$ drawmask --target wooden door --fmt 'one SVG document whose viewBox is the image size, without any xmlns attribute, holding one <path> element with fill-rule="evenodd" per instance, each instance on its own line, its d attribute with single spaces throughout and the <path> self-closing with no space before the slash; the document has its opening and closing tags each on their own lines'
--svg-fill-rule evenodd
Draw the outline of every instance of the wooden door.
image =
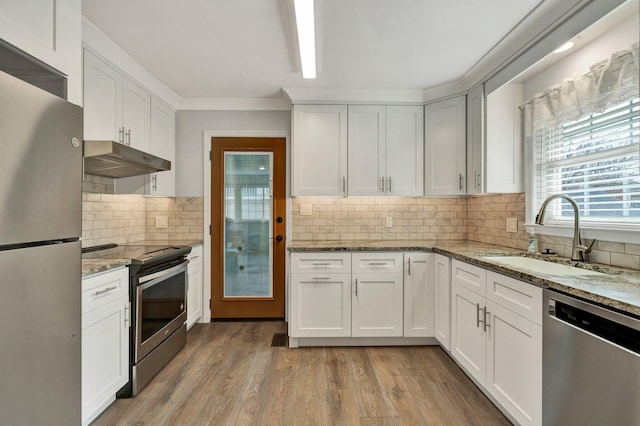
<svg viewBox="0 0 640 426">
<path fill-rule="evenodd" d="M 285 251 L 286 215 L 286 140 L 282 138 L 255 138 L 213 137 L 211 141 L 211 256 L 211 314 L 212 318 L 283 318 L 285 303 Z"/>
</svg>

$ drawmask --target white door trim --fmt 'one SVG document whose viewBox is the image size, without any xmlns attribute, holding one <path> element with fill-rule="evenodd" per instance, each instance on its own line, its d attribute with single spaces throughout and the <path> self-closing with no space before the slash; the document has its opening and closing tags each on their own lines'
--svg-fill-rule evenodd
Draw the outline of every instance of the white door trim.
<svg viewBox="0 0 640 426">
<path fill-rule="evenodd" d="M 211 237 L 209 233 L 209 228 L 211 224 L 211 166 L 210 155 L 205 154 L 211 150 L 210 141 L 212 137 L 251 137 L 274 138 L 286 138 L 286 162 L 287 166 L 286 175 L 286 209 L 287 217 L 285 242 L 288 241 L 291 235 L 291 207 L 290 184 L 291 132 L 288 130 L 204 130 L 203 147 L 204 180 L 203 184 L 204 192 L 203 254 L 204 260 L 203 267 L 204 267 L 203 312 L 200 322 L 206 323 L 210 322 L 211 316 L 210 302 L 211 294 L 211 263 L 210 259 L 211 255 Z M 285 281 L 285 320 L 288 320 L 288 304 L 289 298 L 288 283 Z M 288 280 L 288 274 L 286 274 L 286 280 Z"/>
</svg>

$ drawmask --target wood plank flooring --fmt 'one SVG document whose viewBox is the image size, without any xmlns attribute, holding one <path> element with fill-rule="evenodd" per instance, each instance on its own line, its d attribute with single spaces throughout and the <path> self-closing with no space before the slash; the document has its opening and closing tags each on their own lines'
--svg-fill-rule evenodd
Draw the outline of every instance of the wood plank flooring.
<svg viewBox="0 0 640 426">
<path fill-rule="evenodd" d="M 136 398 L 116 400 L 93 424 L 98 425 L 301 425 L 362 425 L 509 425 L 511 424 L 465 375 L 440 347 L 313 348 L 270 347 L 274 333 L 287 331 L 283 322 L 219 322 L 208 324 L 198 324 L 188 332 L 187 345 L 152 381 Z"/>
</svg>

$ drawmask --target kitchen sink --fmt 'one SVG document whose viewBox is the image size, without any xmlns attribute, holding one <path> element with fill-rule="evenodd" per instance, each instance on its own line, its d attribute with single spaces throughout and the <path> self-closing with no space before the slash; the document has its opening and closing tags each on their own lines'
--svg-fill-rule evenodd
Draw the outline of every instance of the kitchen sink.
<svg viewBox="0 0 640 426">
<path fill-rule="evenodd" d="M 482 258 L 498 263 L 543 274 L 560 276 L 567 275 L 606 275 L 601 272 L 585 269 L 570 265 L 556 263 L 549 261 L 534 258 L 518 256 L 486 256 Z"/>
</svg>

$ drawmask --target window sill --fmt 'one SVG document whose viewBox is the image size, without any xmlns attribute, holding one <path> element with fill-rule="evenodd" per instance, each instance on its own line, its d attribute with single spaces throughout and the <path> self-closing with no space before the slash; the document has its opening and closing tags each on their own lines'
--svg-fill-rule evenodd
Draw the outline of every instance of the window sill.
<svg viewBox="0 0 640 426">
<path fill-rule="evenodd" d="M 640 240 L 640 226 L 631 226 L 616 228 L 612 228 L 596 227 L 590 224 L 585 224 L 580 226 L 580 233 L 582 238 L 587 240 L 596 239 L 600 241 L 624 243 L 639 244 Z M 525 224 L 526 229 L 534 229 L 536 235 L 547 235 L 573 238 L 573 225 L 561 225 L 553 224 L 547 225 Z"/>
</svg>

